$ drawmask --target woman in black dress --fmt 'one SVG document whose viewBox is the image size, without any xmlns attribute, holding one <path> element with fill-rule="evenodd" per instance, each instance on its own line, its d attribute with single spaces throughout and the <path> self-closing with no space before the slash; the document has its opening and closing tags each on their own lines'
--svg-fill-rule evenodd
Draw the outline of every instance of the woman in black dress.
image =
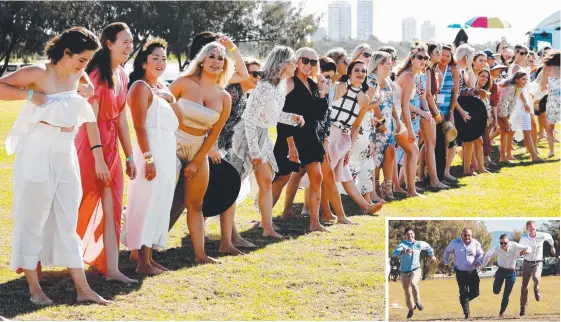
<svg viewBox="0 0 561 322">
<path fill-rule="evenodd" d="M 310 220 L 310 231 L 325 231 L 319 220 L 319 209 L 321 193 L 322 176 L 320 163 L 323 162 L 325 151 L 322 144 L 317 135 L 318 120 L 322 120 L 328 107 L 327 94 L 327 80 L 319 74 L 318 55 L 313 49 L 305 47 L 298 50 L 295 54 L 298 61 L 295 76 L 287 80 L 287 94 L 283 111 L 304 116 L 304 125 L 300 127 L 293 127 L 278 123 L 277 128 L 278 135 L 274 149 L 275 157 L 279 170 L 273 183 L 273 197 L 275 203 L 293 172 L 300 173 L 304 171 L 308 174 L 310 183 L 309 196 Z M 317 84 L 313 79 L 317 79 Z"/>
</svg>

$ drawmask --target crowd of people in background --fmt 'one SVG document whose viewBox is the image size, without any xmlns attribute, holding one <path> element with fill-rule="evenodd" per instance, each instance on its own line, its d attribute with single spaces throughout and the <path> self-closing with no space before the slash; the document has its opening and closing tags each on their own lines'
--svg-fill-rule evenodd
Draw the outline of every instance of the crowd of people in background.
<svg viewBox="0 0 561 322">
<path fill-rule="evenodd" d="M 447 189 L 459 181 L 449 172 L 458 146 L 462 146 L 463 174 L 485 173 L 495 164 L 490 155 L 491 140 L 500 135 L 500 162 L 511 162 L 515 131 L 521 131 L 526 148 L 533 161 L 542 160 L 536 149 L 539 129 L 546 133 L 552 158 L 554 154 L 554 127 L 559 121 L 559 52 L 546 48 L 532 55 L 526 46 L 516 45 L 512 51 L 504 41 L 497 50 L 501 64 L 490 50 L 476 52 L 469 44 L 414 43 L 403 63 L 397 67 L 398 57 L 393 47 L 374 49 L 367 44 L 358 45 L 349 55 L 343 48 L 330 49 L 323 57 L 311 48 L 274 47 L 263 62 L 243 56 L 229 37 L 207 31 L 195 36 L 190 51 L 190 62 L 185 73 L 166 86 L 162 77 L 167 65 L 167 42 L 160 38 L 149 38 L 135 57 L 132 74 L 126 75 L 123 66 L 133 51 L 133 37 L 126 23 L 111 23 L 99 37 L 81 26 L 69 29 L 56 36 L 45 46 L 49 62 L 26 67 L 0 79 L 0 100 L 27 100 L 5 142 L 8 153 L 16 153 L 13 182 L 14 232 L 11 268 L 26 274 L 32 302 L 45 305 L 53 303 L 43 292 L 38 280 L 42 265 L 69 267 L 78 291 L 78 301 L 107 302 L 88 287 L 82 263 L 94 266 L 106 279 L 129 283 L 138 282 L 122 274 L 117 266 L 120 242 L 130 250 L 139 274 L 159 275 L 168 269 L 153 260 L 153 251 L 166 247 L 168 232 L 185 208 L 196 263 L 218 263 L 205 252 L 205 218 L 203 202 L 214 166 L 227 163 L 233 167 L 240 182 L 253 182 L 264 237 L 283 238 L 273 221 L 273 208 L 286 186 L 283 219 L 294 219 L 293 202 L 298 188 L 305 188 L 304 212 L 310 215 L 309 231 L 329 231 L 322 223 L 332 221 L 350 225 L 340 195 L 345 192 L 365 214 L 376 213 L 397 194 L 419 198 L 426 189 Z M 256 247 L 240 235 L 235 225 L 236 202 L 213 215 L 219 215 L 221 229 L 220 254 L 243 254 L 240 248 Z M 485 107 L 486 130 L 473 140 L 464 142 L 455 139 L 455 122 L 470 122 L 471 114 L 460 102 L 465 95 L 479 99 Z M 124 186 L 123 165 L 119 155 L 119 144 L 126 157 L 124 170 L 129 180 L 126 211 L 122 214 Z M 130 111 L 136 139 L 131 139 L 126 111 Z M 235 190 L 238 204 L 250 192 Z M 535 120 L 546 92 L 545 111 Z M 269 129 L 276 128 L 278 137 L 274 141 Z M 183 181 L 184 188 L 175 189 Z"/>
</svg>

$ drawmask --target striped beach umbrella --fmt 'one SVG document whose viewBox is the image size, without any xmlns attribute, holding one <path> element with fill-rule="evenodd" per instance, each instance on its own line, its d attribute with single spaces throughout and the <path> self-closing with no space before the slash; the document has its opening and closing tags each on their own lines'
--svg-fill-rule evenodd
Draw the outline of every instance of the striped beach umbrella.
<svg viewBox="0 0 561 322">
<path fill-rule="evenodd" d="M 509 28 L 511 27 L 510 23 L 497 17 L 475 17 L 465 22 L 465 27 L 476 28 L 489 28 L 502 29 Z"/>
</svg>

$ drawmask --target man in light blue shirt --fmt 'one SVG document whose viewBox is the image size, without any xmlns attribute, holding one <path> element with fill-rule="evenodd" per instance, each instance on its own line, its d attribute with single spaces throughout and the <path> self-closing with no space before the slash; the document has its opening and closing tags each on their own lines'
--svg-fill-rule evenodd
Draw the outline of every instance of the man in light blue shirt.
<svg viewBox="0 0 561 322">
<path fill-rule="evenodd" d="M 400 257 L 400 262 L 401 280 L 405 295 L 407 306 L 409 310 L 407 317 L 408 319 L 412 317 L 415 308 L 423 311 L 423 306 L 420 300 L 420 294 L 418 284 L 421 277 L 420 260 L 421 251 L 426 250 L 433 261 L 436 261 L 432 247 L 427 243 L 423 241 L 415 241 L 415 234 L 412 228 L 406 228 L 405 233 L 406 239 L 401 242 L 396 248 L 393 254 L 394 257 Z"/>
<path fill-rule="evenodd" d="M 444 264 L 448 267 L 451 254 L 454 254 L 454 269 L 456 274 L 456 278 L 459 288 L 459 299 L 466 319 L 470 318 L 469 302 L 479 295 L 479 286 L 480 280 L 477 271 L 480 268 L 483 261 L 484 255 L 481 245 L 476 239 L 472 238 L 472 230 L 469 228 L 464 228 L 460 237 L 450 242 L 444 253 Z"/>
</svg>

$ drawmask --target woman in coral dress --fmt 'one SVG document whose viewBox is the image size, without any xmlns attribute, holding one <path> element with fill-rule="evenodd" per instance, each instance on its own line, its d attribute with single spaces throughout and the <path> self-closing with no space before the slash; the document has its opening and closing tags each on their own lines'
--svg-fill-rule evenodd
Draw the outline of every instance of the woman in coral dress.
<svg viewBox="0 0 561 322">
<path fill-rule="evenodd" d="M 94 57 L 87 70 L 95 88 L 95 93 L 89 100 L 97 115 L 97 121 L 105 160 L 110 172 L 110 180 L 107 185 L 97 179 L 94 172 L 88 171 L 81 172 L 81 179 L 83 194 L 79 211 L 77 231 L 82 240 L 84 262 L 95 267 L 108 280 L 115 280 L 126 283 L 137 282 L 123 275 L 118 268 L 118 260 L 123 192 L 123 171 L 118 146 L 119 140 L 127 158 L 126 171 L 129 178 L 134 179 L 136 172 L 125 108 L 128 79 L 121 64 L 126 62 L 132 50 L 132 36 L 127 25 L 123 23 L 112 23 L 103 30 L 101 37 L 102 48 Z M 77 135 L 75 142 L 81 169 L 90 169 L 94 161 L 87 134 L 87 129 L 82 126 Z"/>
</svg>

